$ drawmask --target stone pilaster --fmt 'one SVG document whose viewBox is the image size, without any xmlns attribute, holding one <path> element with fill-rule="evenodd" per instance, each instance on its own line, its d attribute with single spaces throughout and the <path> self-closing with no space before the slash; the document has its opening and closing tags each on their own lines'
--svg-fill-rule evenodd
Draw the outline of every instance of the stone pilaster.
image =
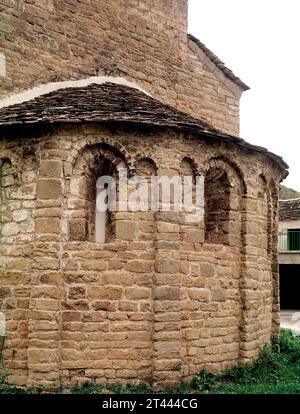
<svg viewBox="0 0 300 414">
<path fill-rule="evenodd" d="M 240 294 L 241 304 L 240 333 L 240 363 L 249 362 L 253 357 L 257 356 L 259 348 L 259 335 L 260 331 L 259 322 L 259 303 L 260 299 L 259 282 L 259 274 L 257 264 L 257 253 L 258 233 L 256 219 L 257 219 L 256 204 L 256 200 L 249 196 L 243 199 L 242 216 L 242 229 L 241 252 Z"/>
<path fill-rule="evenodd" d="M 59 381 L 60 375 L 60 346 L 61 324 L 61 304 L 63 297 L 61 285 L 61 234 L 62 230 L 61 221 L 63 202 L 62 162 L 58 159 L 48 160 L 41 159 L 37 181 L 35 223 L 35 238 L 33 256 L 33 265 L 34 277 L 32 281 L 30 301 L 29 306 L 28 329 L 28 375 L 27 386 L 33 386 L 41 383 L 52 385 Z"/>
<path fill-rule="evenodd" d="M 153 347 L 154 351 L 153 360 L 153 376 L 154 386 L 158 388 L 173 387 L 179 385 L 181 378 L 181 312 L 180 289 L 180 255 L 179 248 L 180 228 L 176 220 L 172 219 L 173 213 L 156 213 L 156 242 L 155 271 L 153 283 L 153 300 L 154 318 L 153 331 Z"/>
<path fill-rule="evenodd" d="M 272 251 L 271 249 L 272 261 L 271 267 L 272 275 L 272 287 L 273 291 L 272 300 L 272 334 L 274 338 L 279 338 L 280 332 L 280 289 L 279 274 L 278 251 L 278 225 L 279 221 L 278 206 L 278 192 L 275 193 L 277 194 L 273 194 L 273 200 L 272 235 Z"/>
</svg>

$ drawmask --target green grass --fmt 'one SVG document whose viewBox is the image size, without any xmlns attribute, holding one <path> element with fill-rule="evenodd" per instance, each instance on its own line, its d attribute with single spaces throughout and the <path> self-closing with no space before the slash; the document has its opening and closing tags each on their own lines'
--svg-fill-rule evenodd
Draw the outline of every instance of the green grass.
<svg viewBox="0 0 300 414">
<path fill-rule="evenodd" d="M 267 346 L 262 349 L 259 356 L 253 363 L 245 365 L 239 365 L 217 374 L 203 370 L 196 376 L 190 384 L 182 383 L 181 387 L 177 390 L 167 391 L 162 390 L 158 393 L 191 394 L 300 394 L 300 335 L 296 336 L 290 330 L 282 330 L 279 342 L 280 348 L 280 352 L 277 351 L 278 343 L 271 346 Z M 23 389 L 6 384 L 6 380 L 9 373 L 0 367 L 0 394 L 33 393 L 62 393 L 66 392 L 74 394 L 147 394 L 154 393 L 150 386 L 144 385 L 133 385 L 123 386 L 117 385 L 101 386 L 90 382 L 83 385 L 77 385 L 68 390 L 59 389 L 51 391 L 42 386 L 40 389 Z"/>
<path fill-rule="evenodd" d="M 193 380 L 193 388 L 199 392 L 203 393 L 235 393 L 248 393 L 275 394 L 282 393 L 287 394 L 300 393 L 300 336 L 295 336 L 290 330 L 282 330 L 279 343 L 280 347 L 280 353 L 278 353 L 276 343 L 271 346 L 267 346 L 262 349 L 258 358 L 251 364 L 237 366 L 220 373 L 216 374 L 209 373 L 204 370 Z"/>
</svg>

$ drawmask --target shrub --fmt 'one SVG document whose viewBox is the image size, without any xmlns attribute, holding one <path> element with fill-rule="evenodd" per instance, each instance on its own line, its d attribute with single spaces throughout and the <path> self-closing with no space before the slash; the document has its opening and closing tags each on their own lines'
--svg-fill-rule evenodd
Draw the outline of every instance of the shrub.
<svg viewBox="0 0 300 414">
<path fill-rule="evenodd" d="M 281 332 L 279 345 L 280 343 L 280 351 L 281 353 L 286 355 L 286 356 L 290 361 L 292 363 L 296 362 L 300 360 L 300 335 L 296 335 L 290 330 L 282 330 Z"/>
<path fill-rule="evenodd" d="M 249 384 L 257 384 L 261 383 L 276 384 L 278 381 L 280 364 L 277 355 L 272 350 L 271 346 L 266 346 L 262 348 L 258 357 L 254 362 L 244 365 L 239 365 L 235 367 L 231 368 L 220 374 L 220 379 L 226 382 L 227 381 L 233 382 L 236 384 L 244 385 Z"/>
<path fill-rule="evenodd" d="M 4 368 L 4 362 L 3 357 L 0 357 L 0 387 L 8 382 L 6 381 L 10 374 L 10 372 Z"/>
<path fill-rule="evenodd" d="M 216 384 L 216 375 L 204 369 L 202 369 L 199 374 L 198 376 L 194 377 L 193 381 L 192 382 L 192 386 L 199 391 L 208 391 L 212 389 Z"/>
</svg>

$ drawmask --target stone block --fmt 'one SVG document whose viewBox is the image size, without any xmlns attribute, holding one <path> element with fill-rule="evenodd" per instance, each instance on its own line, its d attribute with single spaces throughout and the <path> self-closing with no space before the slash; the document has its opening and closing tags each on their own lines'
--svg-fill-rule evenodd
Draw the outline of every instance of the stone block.
<svg viewBox="0 0 300 414">
<path fill-rule="evenodd" d="M 159 359 L 161 360 L 156 360 L 154 363 L 154 367 L 155 371 L 176 371 L 181 370 L 182 364 L 180 359 Z"/>
<path fill-rule="evenodd" d="M 123 289 L 119 287 L 114 287 L 108 286 L 110 287 L 88 287 L 87 290 L 87 296 L 92 299 L 105 300 L 118 300 L 122 298 L 123 293 Z"/>
<path fill-rule="evenodd" d="M 41 177 L 52 178 L 60 178 L 62 174 L 62 162 L 59 160 L 42 160 L 40 164 L 39 176 Z"/>
<path fill-rule="evenodd" d="M 2 235 L 5 236 L 11 236 L 15 235 L 19 233 L 20 229 L 19 225 L 16 223 L 12 222 L 10 223 L 5 223 L 2 227 Z"/>
<path fill-rule="evenodd" d="M 180 288 L 178 287 L 168 286 L 164 286 L 162 287 L 155 287 L 153 291 L 153 299 L 155 300 L 159 300 L 176 301 L 180 300 Z"/>
<path fill-rule="evenodd" d="M 215 301 L 222 302 L 226 301 L 226 290 L 224 289 L 212 289 L 212 301 Z"/>
<path fill-rule="evenodd" d="M 15 222 L 21 222 L 27 220 L 31 218 L 31 211 L 29 210 L 15 210 L 12 215 Z"/>
<path fill-rule="evenodd" d="M 125 270 L 132 272 L 139 273 L 144 273 L 151 272 L 153 269 L 153 263 L 152 261 L 132 260 L 133 261 L 129 261 L 125 266 Z"/>
<path fill-rule="evenodd" d="M 158 273 L 163 273 L 174 274 L 179 272 L 180 270 L 180 261 L 172 259 L 162 258 L 164 259 L 157 259 L 155 262 L 155 268 Z"/>
<path fill-rule="evenodd" d="M 210 298 L 210 292 L 208 289 L 196 288 L 191 288 L 193 289 L 189 289 L 189 296 L 192 300 L 202 302 L 208 302 Z"/>
<path fill-rule="evenodd" d="M 38 199 L 58 199 L 62 197 L 62 185 L 60 180 L 54 179 L 38 179 L 37 181 L 36 196 Z"/>
<path fill-rule="evenodd" d="M 117 220 L 116 225 L 116 239 L 128 241 L 134 241 L 136 237 L 137 225 L 134 221 Z"/>
<path fill-rule="evenodd" d="M 83 241 L 87 240 L 88 234 L 88 224 L 87 220 L 82 218 L 77 218 L 79 219 L 70 219 L 68 222 L 68 239 L 71 241 Z"/>
<path fill-rule="evenodd" d="M 180 229 L 180 227 L 178 224 L 162 222 L 158 222 L 157 225 L 157 231 L 160 233 L 179 233 Z"/>
<path fill-rule="evenodd" d="M 204 232 L 203 230 L 191 229 L 187 231 L 187 239 L 188 243 L 203 243 L 204 241 Z"/>
<path fill-rule="evenodd" d="M 119 285 L 130 286 L 134 284 L 135 276 L 129 273 L 118 272 L 116 273 L 109 272 L 105 272 L 105 274 L 101 275 L 101 283 L 104 285 Z"/>
<path fill-rule="evenodd" d="M 215 276 L 215 266 L 211 264 L 207 263 L 200 263 L 200 273 L 201 277 L 211 277 Z"/>
<path fill-rule="evenodd" d="M 129 300 L 136 300 L 145 299 L 149 299 L 151 292 L 149 289 L 132 287 L 131 288 L 127 288 L 125 291 L 126 298 Z"/>
<path fill-rule="evenodd" d="M 107 264 L 105 261 L 98 259 L 82 259 L 78 262 L 80 263 L 81 270 L 86 271 L 94 271 L 99 272 L 107 269 Z"/>
<path fill-rule="evenodd" d="M 35 221 L 35 225 L 36 233 L 43 234 L 59 234 L 60 232 L 60 219 L 51 217 L 52 218 L 37 218 Z"/>
<path fill-rule="evenodd" d="M 86 294 L 86 292 L 85 287 L 81 286 L 73 286 L 69 288 L 69 293 L 68 298 L 72 300 L 80 299 L 85 298 Z"/>
</svg>

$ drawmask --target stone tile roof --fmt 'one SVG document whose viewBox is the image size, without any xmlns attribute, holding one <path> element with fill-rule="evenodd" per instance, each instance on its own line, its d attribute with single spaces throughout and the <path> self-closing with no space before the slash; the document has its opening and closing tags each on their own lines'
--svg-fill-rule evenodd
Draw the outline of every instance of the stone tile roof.
<svg viewBox="0 0 300 414">
<path fill-rule="evenodd" d="M 279 217 L 280 221 L 296 220 L 300 220 L 300 198 L 296 198 L 298 199 L 284 200 L 280 200 L 279 205 Z"/>
<path fill-rule="evenodd" d="M 163 104 L 149 95 L 137 89 L 114 83 L 106 83 L 102 84 L 92 84 L 82 87 L 69 87 L 60 89 L 37 97 L 22 103 L 14 104 L 0 109 L 0 125 L 16 125 L 43 122 L 79 122 L 96 121 L 105 122 L 109 121 L 134 122 L 161 126 L 182 127 L 200 130 L 204 132 L 217 133 L 219 132 L 209 125 L 173 108 L 173 107 Z"/>
<path fill-rule="evenodd" d="M 198 46 L 208 57 L 223 73 L 223 74 L 238 86 L 242 89 L 241 90 L 245 91 L 250 89 L 250 87 L 248 86 L 229 69 L 214 53 L 207 48 L 205 44 L 204 44 L 198 39 L 192 35 L 188 33 L 188 38 Z"/>
<path fill-rule="evenodd" d="M 240 138 L 223 133 L 204 122 L 180 111 L 153 98 L 149 95 L 137 89 L 115 83 L 105 83 L 103 84 L 92 84 L 82 87 L 73 87 L 57 90 L 25 102 L 5 107 L 0 110 L 0 128 L 30 124 L 76 122 L 93 122 L 143 124 L 151 126 L 168 127 L 209 137 L 223 141 L 229 141 L 255 152 L 263 153 L 275 161 L 283 171 L 284 176 L 288 175 L 287 169 L 288 165 L 278 156 L 261 147 L 252 145 Z"/>
</svg>

